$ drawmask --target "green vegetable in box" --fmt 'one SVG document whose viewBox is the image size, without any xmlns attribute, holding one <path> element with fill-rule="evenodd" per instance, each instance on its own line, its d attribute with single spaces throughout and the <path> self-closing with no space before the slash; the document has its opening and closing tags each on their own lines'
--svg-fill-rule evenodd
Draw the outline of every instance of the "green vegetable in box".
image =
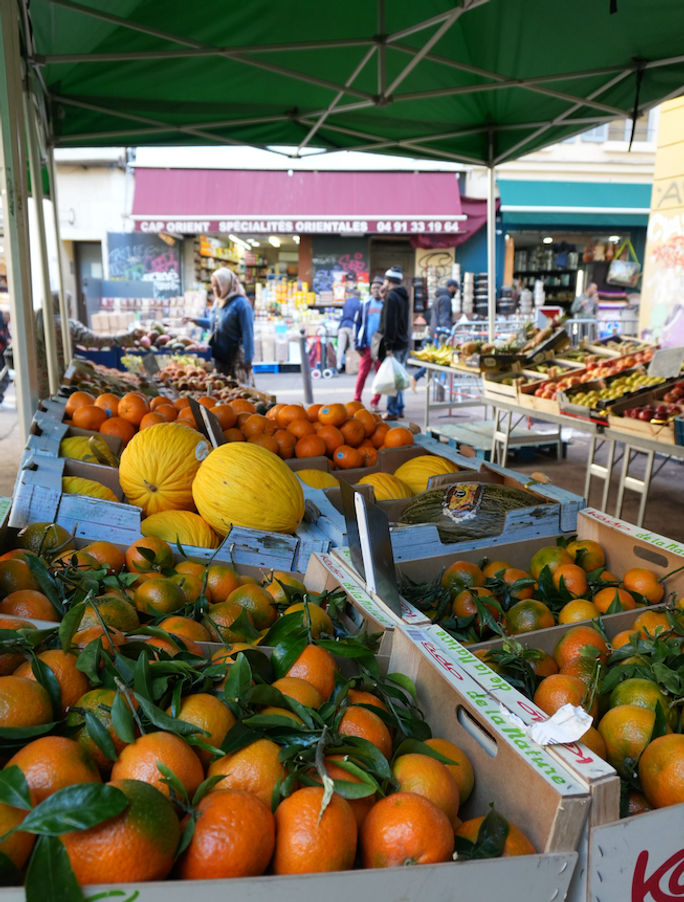
<svg viewBox="0 0 684 902">
<path fill-rule="evenodd" d="M 424 492 L 406 506 L 401 515 L 401 525 L 412 525 L 420 523 L 435 523 L 442 542 L 449 543 L 497 535 L 502 532 L 507 511 L 532 506 L 537 503 L 536 497 L 528 491 L 511 487 L 473 482 L 453 484 L 446 489 L 439 488 Z"/>
</svg>

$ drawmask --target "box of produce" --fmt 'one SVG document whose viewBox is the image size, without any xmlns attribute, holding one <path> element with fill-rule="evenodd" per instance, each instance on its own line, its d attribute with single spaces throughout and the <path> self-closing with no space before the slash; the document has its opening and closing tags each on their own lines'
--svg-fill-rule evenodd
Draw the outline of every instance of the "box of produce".
<svg viewBox="0 0 684 902">
<path fill-rule="evenodd" d="M 640 395 L 665 382 L 664 377 L 650 376 L 640 367 L 630 371 L 619 373 L 567 387 L 558 392 L 559 407 L 562 413 L 578 417 L 606 422 L 610 408 L 615 401 L 630 398 L 637 406 Z"/>
<path fill-rule="evenodd" d="M 578 371 L 584 369 L 584 364 L 577 362 L 560 360 L 552 356 L 541 362 L 534 362 L 526 364 L 522 371 L 525 374 L 539 378 L 548 378 L 561 377 Z"/>
<path fill-rule="evenodd" d="M 467 550 L 454 555 L 396 562 L 400 592 L 406 599 L 460 642 L 472 643 L 543 630 L 561 624 L 603 617 L 607 620 L 625 610 L 635 610 L 639 604 L 660 604 L 673 594 L 684 596 L 684 548 L 677 543 L 591 509 L 585 509 L 578 514 L 577 539 L 553 544 L 543 539 L 492 546 L 489 550 Z"/>
<path fill-rule="evenodd" d="M 262 644 L 263 634 L 284 612 L 301 610 L 305 593 L 313 632 L 330 636 L 376 634 L 382 654 L 389 653 L 392 631 L 400 619 L 385 605 L 376 603 L 353 577 L 326 555 L 311 554 L 305 574 L 245 564 L 188 546 L 173 545 L 155 537 L 139 537 L 129 545 L 107 540 L 90 541 L 71 533 L 58 524 L 39 521 L 17 531 L 4 524 L 1 540 L 11 559 L 20 558 L 21 564 L 0 564 L 0 578 L 8 589 L 20 584 L 24 588 L 4 595 L 0 615 L 27 617 L 40 626 L 58 622 L 68 614 L 77 586 L 88 603 L 79 627 L 105 626 L 152 639 L 157 633 L 145 628 L 161 626 L 169 634 L 196 640 L 206 654 L 215 652 L 217 643 L 240 642 L 252 645 Z M 236 621 L 242 607 L 246 612 Z"/>
<path fill-rule="evenodd" d="M 426 630 L 437 649 L 484 688 L 536 738 L 540 729 L 553 736 L 554 713 L 565 703 L 583 707 L 593 718 L 593 724 L 580 740 L 548 745 L 546 750 L 591 789 L 590 828 L 580 850 L 580 862 L 569 899 L 600 898 L 606 883 L 606 868 L 618 845 L 625 864 L 609 875 L 615 898 L 648 898 L 643 889 L 666 879 L 673 862 L 681 860 L 681 833 L 669 840 L 667 833 L 684 812 L 684 785 L 681 778 L 670 776 L 681 771 L 684 754 L 681 696 L 681 645 L 684 634 L 684 615 L 681 607 L 629 611 L 585 625 L 569 624 L 491 646 L 465 648 L 437 626 Z"/>
<path fill-rule="evenodd" d="M 539 331 L 523 346 L 522 351 L 526 362 L 531 362 L 550 352 L 559 355 L 560 351 L 570 345 L 570 338 L 563 327 L 557 328 L 549 326 Z"/>
<path fill-rule="evenodd" d="M 531 540 L 540 536 L 555 536 L 575 529 L 577 513 L 583 505 L 583 499 L 563 490 L 530 481 L 529 477 L 511 470 L 484 464 L 479 472 L 443 476 L 436 480 L 436 486 L 410 500 L 403 499 L 383 504 L 392 524 L 392 544 L 396 559 L 405 561 L 430 557 L 441 557 L 449 553 L 458 554 L 460 550 L 492 547 L 492 543 L 505 536 L 507 541 Z"/>
<path fill-rule="evenodd" d="M 238 561 L 296 571 L 312 552 L 328 550 L 330 540 L 304 519 L 304 499 L 301 484 L 281 458 L 256 443 L 229 442 L 213 450 L 198 430 L 177 422 L 157 423 L 136 433 L 122 452 L 119 466 L 104 469 L 111 481 L 109 488 L 96 479 L 90 484 L 75 483 L 76 494 L 69 494 L 61 480 L 68 458 L 49 458 L 39 454 L 25 458 L 13 501 L 11 524 L 18 527 L 37 519 L 55 520 L 87 539 L 106 535 L 128 544 L 141 534 L 154 535 L 195 547 L 214 550 L 228 533 L 231 537 L 219 554 L 226 555 L 230 548 Z"/>
<path fill-rule="evenodd" d="M 626 337 L 615 335 L 601 340 L 597 342 L 587 342 L 583 345 L 590 353 L 607 354 L 616 357 L 622 357 L 626 355 L 635 354 L 645 351 L 653 351 L 656 346 L 632 337 Z"/>
<path fill-rule="evenodd" d="M 610 428 L 671 444 L 675 443 L 675 434 L 674 421 L 684 410 L 684 381 L 679 380 L 674 383 L 670 382 L 646 393 L 640 394 L 638 398 L 618 401 L 610 406 L 608 419 Z"/>
<path fill-rule="evenodd" d="M 544 378 L 542 374 L 531 372 L 523 372 L 519 366 L 511 370 L 495 374 L 483 373 L 483 393 L 485 397 L 506 398 L 516 400 L 522 387 L 533 385 L 538 386 Z"/>
<path fill-rule="evenodd" d="M 282 613 L 268 629 L 269 650 L 230 645 L 207 661 L 189 639 L 171 644 L 158 629 L 143 626 L 132 642 L 111 627 L 80 628 L 89 604 L 82 585 L 65 584 L 66 614 L 58 631 L 3 630 L 3 652 L 34 663 L 35 679 L 3 675 L 8 699 L 2 718 L 5 765 L 1 790 L 9 825 L 22 827 L 2 849 L 16 867 L 1 895 L 8 902 L 30 897 L 83 899 L 79 885 L 97 885 L 100 894 L 176 900 L 229 891 L 263 900 L 287 888 L 298 895 L 320 892 L 337 902 L 355 892 L 362 897 L 448 897 L 455 882 L 470 895 L 497 893 L 503 880 L 508 890 L 535 902 L 567 893 L 589 804 L 587 791 L 535 744 L 510 734 L 497 709 L 477 684 L 421 651 L 397 629 L 389 662 L 357 638 L 318 633 L 294 611 Z M 402 841 L 392 837 L 396 823 L 401 824 Z M 413 864 L 384 874 L 382 867 Z M 140 819 L 156 828 L 139 831 Z M 161 884 L 175 866 L 173 881 Z"/>
<path fill-rule="evenodd" d="M 372 488 L 373 498 L 388 517 L 394 560 L 403 561 L 457 553 L 461 550 L 490 547 L 494 536 L 505 535 L 509 541 L 520 541 L 544 535 L 551 537 L 575 531 L 578 511 L 584 506 L 584 499 L 557 487 L 535 482 L 513 470 L 482 462 L 478 471 L 443 472 L 432 476 L 425 469 L 431 463 L 415 457 L 409 465 L 396 471 L 400 479 L 382 474 L 372 474 L 362 479 L 357 488 Z M 346 544 L 346 530 L 343 520 L 341 499 L 334 489 L 326 490 L 326 500 L 319 503 L 315 493 L 308 496 L 336 530 L 336 535 L 317 519 L 316 523 L 337 545 Z M 409 486 L 403 480 L 404 476 L 412 482 Z M 473 504 L 466 512 L 465 502 Z"/>
</svg>

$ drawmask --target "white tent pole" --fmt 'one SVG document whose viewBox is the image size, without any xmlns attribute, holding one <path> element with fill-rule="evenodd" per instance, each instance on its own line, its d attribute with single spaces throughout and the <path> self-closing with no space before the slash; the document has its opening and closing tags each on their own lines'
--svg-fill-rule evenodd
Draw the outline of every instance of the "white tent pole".
<svg viewBox="0 0 684 902">
<path fill-rule="evenodd" d="M 488 300 L 489 342 L 494 341 L 496 328 L 496 221 L 495 198 L 495 165 L 488 165 L 487 218 Z"/>
<path fill-rule="evenodd" d="M 73 354 L 69 324 L 70 311 L 67 305 L 64 287 L 63 264 L 62 254 L 63 250 L 59 224 L 58 201 L 56 171 L 53 150 L 51 146 L 48 151 L 48 162 L 55 235 L 56 239 L 59 288 L 59 298 L 62 344 L 65 367 L 70 362 Z"/>
<path fill-rule="evenodd" d="M 0 77 L 0 128 L 3 166 L 0 184 L 5 218 L 5 239 L 7 243 L 7 261 L 18 419 L 23 437 L 27 437 L 37 405 L 38 381 L 33 309 L 32 302 L 26 172 L 25 141 L 21 76 L 22 67 L 19 49 L 17 5 L 9 0 L 0 0 L 0 49 L 3 61 L 4 77 Z"/>
<path fill-rule="evenodd" d="M 24 94 L 24 107 L 29 153 L 29 168 L 31 180 L 31 193 L 34 203 L 36 227 L 38 235 L 42 290 L 42 302 L 43 330 L 47 363 L 49 388 L 50 394 L 54 394 L 59 390 L 60 378 L 57 357 L 54 313 L 51 292 L 48 254 L 43 203 L 42 173 L 35 116 L 35 112 L 32 108 L 30 95 L 27 90 Z"/>
</svg>

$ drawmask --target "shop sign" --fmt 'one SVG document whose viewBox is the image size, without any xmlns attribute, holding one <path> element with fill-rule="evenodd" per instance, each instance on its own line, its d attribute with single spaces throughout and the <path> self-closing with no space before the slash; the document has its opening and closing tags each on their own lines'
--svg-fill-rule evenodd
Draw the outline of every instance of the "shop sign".
<svg viewBox="0 0 684 902">
<path fill-rule="evenodd" d="M 323 218 L 302 217 L 289 219 L 249 217 L 218 219 L 139 219 L 135 224 L 136 231 L 155 234 L 165 232 L 184 234 L 312 234 L 326 235 L 343 234 L 356 234 L 361 235 L 370 233 L 385 234 L 454 234 L 463 230 L 462 225 L 467 218 L 464 214 L 445 218 L 426 217 L 422 218 L 407 217 L 403 218 L 391 217 L 367 219 L 337 217 Z"/>
</svg>

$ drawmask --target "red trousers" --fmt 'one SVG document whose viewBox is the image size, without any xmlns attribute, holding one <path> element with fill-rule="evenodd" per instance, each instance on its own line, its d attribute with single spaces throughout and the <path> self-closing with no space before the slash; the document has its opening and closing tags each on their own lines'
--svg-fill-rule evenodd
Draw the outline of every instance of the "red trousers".
<svg viewBox="0 0 684 902">
<path fill-rule="evenodd" d="M 354 400 L 361 401 L 361 397 L 367 377 L 373 366 L 375 373 L 379 367 L 379 361 L 372 361 L 370 348 L 365 348 L 358 353 L 360 353 L 360 358 L 358 374 L 355 389 Z M 372 397 L 371 402 L 371 407 L 378 407 L 381 395 L 377 394 Z"/>
</svg>

